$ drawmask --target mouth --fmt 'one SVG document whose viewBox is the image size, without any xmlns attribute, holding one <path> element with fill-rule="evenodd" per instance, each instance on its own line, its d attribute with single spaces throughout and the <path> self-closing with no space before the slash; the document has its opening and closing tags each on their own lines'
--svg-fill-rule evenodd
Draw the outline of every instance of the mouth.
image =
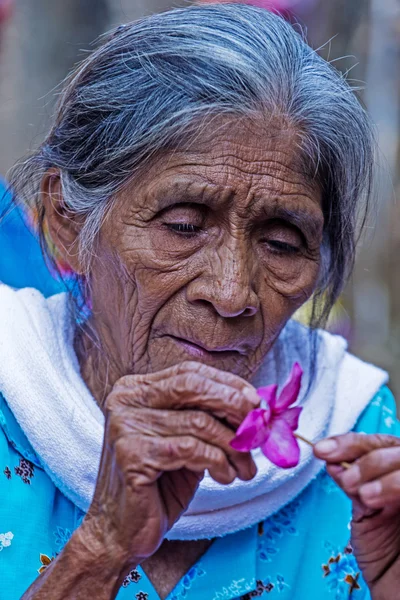
<svg viewBox="0 0 400 600">
<path fill-rule="evenodd" d="M 189 354 L 193 357 L 199 359 L 215 358 L 220 359 L 234 358 L 238 358 L 241 354 L 238 350 L 216 349 L 212 349 L 189 340 L 172 335 L 169 334 L 165 336 L 171 339 Z"/>
</svg>

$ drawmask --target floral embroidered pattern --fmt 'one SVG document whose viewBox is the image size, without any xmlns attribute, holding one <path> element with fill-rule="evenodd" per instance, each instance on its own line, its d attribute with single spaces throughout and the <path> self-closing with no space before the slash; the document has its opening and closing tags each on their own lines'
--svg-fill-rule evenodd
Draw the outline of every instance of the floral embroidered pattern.
<svg viewBox="0 0 400 600">
<path fill-rule="evenodd" d="M 58 525 L 55 532 L 54 533 L 56 550 L 56 554 L 59 554 L 62 550 L 71 537 L 72 533 L 69 529 L 60 527 Z"/>
<path fill-rule="evenodd" d="M 12 474 L 10 468 L 7 466 L 6 466 L 3 472 L 7 479 L 10 480 L 12 476 Z"/>
<path fill-rule="evenodd" d="M 38 570 L 39 575 L 40 574 L 43 573 L 46 569 L 51 563 L 54 559 L 56 557 L 50 557 L 44 554 L 40 554 L 40 558 L 41 566 Z"/>
<path fill-rule="evenodd" d="M 141 575 L 137 569 L 134 569 L 130 571 L 130 572 L 125 578 L 122 584 L 122 587 L 129 587 L 127 586 L 131 584 L 129 583 L 138 583 L 140 580 L 142 576 Z"/>
<path fill-rule="evenodd" d="M 182 598 L 186 598 L 188 591 L 191 587 L 195 579 L 206 575 L 206 573 L 201 566 L 199 562 L 190 569 L 179 583 L 174 590 L 171 596 L 170 600 L 181 600 Z"/>
<path fill-rule="evenodd" d="M 377 407 L 381 407 L 382 405 L 383 399 L 382 395 L 378 393 L 376 395 L 371 403 L 371 406 Z"/>
<path fill-rule="evenodd" d="M 258 597 L 262 596 L 264 593 L 269 593 L 274 589 L 274 585 L 270 582 L 268 580 L 265 584 L 262 580 L 257 580 L 256 585 L 257 583 L 257 586 L 255 590 L 243 596 L 241 596 L 240 600 L 251 600 L 251 598 Z"/>
<path fill-rule="evenodd" d="M 212 600 L 224 600 L 231 599 L 233 595 L 236 599 L 236 597 L 240 597 L 247 594 L 249 589 L 249 581 L 244 578 L 238 580 L 234 580 L 228 587 L 224 587 L 222 590 L 217 592 L 214 596 Z M 257 584 L 254 580 L 251 583 L 251 588 Z"/>
<path fill-rule="evenodd" d="M 148 594 L 144 592 L 140 591 L 142 592 L 137 593 L 135 597 L 136 597 L 137 600 L 148 600 Z"/>
<path fill-rule="evenodd" d="M 258 550 L 259 558 L 265 562 L 272 562 L 274 556 L 278 553 L 280 540 L 286 535 L 296 536 L 299 533 L 293 523 L 295 520 L 300 505 L 300 501 L 296 500 L 268 519 L 263 523 L 259 525 L 258 531 L 259 535 L 258 544 Z"/>
<path fill-rule="evenodd" d="M 259 597 L 263 596 L 264 594 L 268 594 L 274 590 L 281 592 L 285 589 L 289 587 L 285 582 L 284 578 L 280 575 L 277 575 L 277 577 L 274 581 L 269 577 L 263 580 L 257 580 L 256 585 L 257 585 L 256 589 L 242 596 L 241 596 L 240 600 L 251 600 L 252 598 Z"/>
<path fill-rule="evenodd" d="M 387 406 L 383 406 L 382 409 L 383 415 L 385 415 L 384 420 L 385 426 L 389 429 L 391 429 L 396 423 L 396 421 L 394 417 L 395 416 L 392 409 L 391 408 Z"/>
<path fill-rule="evenodd" d="M 360 579 L 360 572 L 350 544 L 347 545 L 343 552 L 335 552 L 328 542 L 325 547 L 331 550 L 331 555 L 327 563 L 322 565 L 323 575 L 327 580 L 328 586 L 330 591 L 335 593 L 336 600 L 340 600 L 345 597 L 350 598 L 354 597 L 353 593 L 361 590 Z"/>
<path fill-rule="evenodd" d="M 34 477 L 34 465 L 29 461 L 23 458 L 21 458 L 19 462 L 19 466 L 14 468 L 16 475 L 20 476 L 23 482 L 24 483 L 30 485 L 32 477 Z"/>
<path fill-rule="evenodd" d="M 14 538 L 14 534 L 12 532 L 8 532 L 6 533 L 0 534 L 0 553 L 5 547 L 9 547 L 11 544 L 12 539 Z"/>
</svg>

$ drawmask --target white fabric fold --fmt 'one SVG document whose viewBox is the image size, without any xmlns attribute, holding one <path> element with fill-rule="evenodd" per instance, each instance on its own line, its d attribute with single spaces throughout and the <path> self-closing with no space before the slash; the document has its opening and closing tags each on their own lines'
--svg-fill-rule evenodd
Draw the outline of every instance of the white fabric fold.
<svg viewBox="0 0 400 600">
<path fill-rule="evenodd" d="M 93 496 L 101 453 L 104 428 L 104 416 L 82 379 L 73 346 L 75 326 L 71 316 L 68 295 L 61 294 L 45 299 L 38 291 L 31 289 L 17 291 L 0 284 L 0 390 L 52 481 L 71 501 L 84 511 L 88 509 Z M 346 353 L 346 340 L 321 331 L 317 335 L 317 359 L 313 384 L 307 393 L 312 370 L 310 361 L 312 343 L 308 328 L 290 320 L 252 382 L 257 386 L 285 382 L 295 360 L 303 366 L 304 374 L 299 404 L 303 406 L 299 429 L 302 435 L 314 442 L 328 435 L 345 433 L 352 429 L 363 411 L 388 378 L 385 372 Z M 273 466 L 259 450 L 253 453 L 259 472 L 251 482 L 234 481 L 229 487 L 216 484 L 207 473 L 189 508 L 168 534 L 169 539 L 189 540 L 222 536 L 250 526 L 268 517 L 297 496 L 323 468 L 323 464 L 313 458 L 311 449 L 302 443 L 300 463 L 295 469 L 285 470 Z"/>
</svg>

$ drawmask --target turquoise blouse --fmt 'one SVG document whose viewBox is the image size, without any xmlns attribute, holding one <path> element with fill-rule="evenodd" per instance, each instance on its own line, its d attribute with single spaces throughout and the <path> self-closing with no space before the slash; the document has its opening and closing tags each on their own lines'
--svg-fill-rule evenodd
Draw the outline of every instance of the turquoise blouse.
<svg viewBox="0 0 400 600">
<path fill-rule="evenodd" d="M 361 576 L 349 542 L 351 511 L 350 502 L 324 471 L 292 502 L 264 522 L 246 530 L 217 539 L 199 561 L 192 567 L 168 596 L 168 600 L 250 600 L 257 597 L 285 600 L 369 600 L 370 594 Z M 63 548 L 74 529 L 78 527 L 84 514 L 56 488 L 42 468 L 40 461 L 12 414 L 5 399 L 0 396 L 0 600 L 17 600 Z M 368 433 L 379 432 L 400 436 L 400 424 L 396 419 L 396 408 L 392 394 L 385 386 L 375 397 L 358 422 L 355 431 Z M 139 567 L 127 574 L 117 600 L 160 600 L 143 570 Z"/>
</svg>

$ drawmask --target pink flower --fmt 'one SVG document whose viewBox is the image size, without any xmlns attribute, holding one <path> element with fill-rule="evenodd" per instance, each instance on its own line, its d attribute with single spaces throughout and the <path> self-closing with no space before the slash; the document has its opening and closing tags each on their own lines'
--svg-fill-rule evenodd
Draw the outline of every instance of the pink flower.
<svg viewBox="0 0 400 600">
<path fill-rule="evenodd" d="M 294 432 L 298 427 L 298 423 L 302 407 L 290 407 L 297 400 L 300 390 L 303 371 L 299 364 L 295 363 L 288 381 L 277 397 L 277 391 L 278 385 L 273 385 L 260 388 L 256 390 L 263 401 L 264 407 L 256 409 L 250 412 L 239 427 L 235 436 L 230 445 L 238 451 L 247 452 L 259 447 L 267 458 L 276 465 L 283 468 L 290 468 L 295 466 L 299 463 L 300 455 L 300 448 Z"/>
</svg>

